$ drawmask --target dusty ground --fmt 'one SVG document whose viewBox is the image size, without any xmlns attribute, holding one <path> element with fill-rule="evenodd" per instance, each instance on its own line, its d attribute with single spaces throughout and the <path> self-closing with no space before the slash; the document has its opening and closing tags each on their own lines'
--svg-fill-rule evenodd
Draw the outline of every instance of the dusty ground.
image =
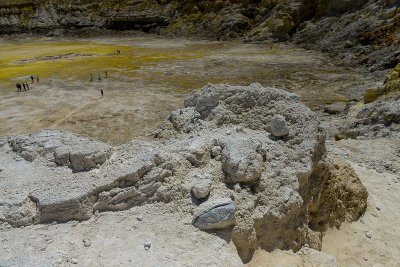
<svg viewBox="0 0 400 267">
<path fill-rule="evenodd" d="M 17 42 L 3 42 L 0 51 L 1 78 L 0 87 L 0 135 L 36 132 L 46 128 L 66 129 L 79 133 L 83 133 L 112 144 L 120 144 L 135 138 L 148 138 L 170 111 L 180 106 L 188 91 L 202 86 L 209 82 L 227 82 L 233 84 L 246 84 L 257 81 L 266 86 L 274 86 L 299 93 L 305 103 L 315 109 L 328 102 L 361 96 L 360 92 L 375 80 L 364 73 L 351 71 L 333 66 L 328 59 L 317 53 L 281 45 L 277 47 L 263 44 L 210 43 L 156 39 L 152 40 L 136 38 L 117 41 L 112 39 L 84 40 L 73 40 L 73 48 L 60 45 L 61 41 L 45 40 L 50 46 L 38 52 L 37 48 L 45 41 L 37 39 L 31 47 Z M 233 266 L 241 265 L 233 243 L 212 234 L 198 231 L 191 224 L 191 216 L 172 214 L 165 205 L 136 207 L 126 211 L 102 213 L 88 221 L 29 226 L 22 229 L 0 229 L 0 266 L 13 264 L 14 258 L 10 258 L 10 253 L 28 259 L 25 266 L 40 265 L 54 265 L 67 266 L 75 264 L 86 266 L 135 265 L 145 262 L 149 265 L 190 266 L 208 265 L 213 266 Z M 339 142 L 328 141 L 329 152 L 350 162 L 369 191 L 369 206 L 364 216 L 357 222 L 350 224 L 346 223 L 339 229 L 332 229 L 325 235 L 322 251 L 337 258 L 339 266 L 400 266 L 400 231 L 396 224 L 400 219 L 400 174 L 392 171 L 392 166 L 398 168 L 400 160 L 400 142 L 386 138 L 374 140 L 343 140 Z M 310 266 L 310 261 L 293 253 L 257 251 L 248 266 L 261 266 L 267 262 L 275 261 L 277 266 Z M 32 73 L 41 77 L 41 81 L 29 91 L 17 93 L 14 88 L 17 81 L 24 80 L 35 68 L 40 71 Z M 104 74 L 104 64 L 108 65 L 109 77 L 97 83 L 97 73 Z M 118 59 L 114 53 L 117 48 L 122 48 L 122 55 Z M 144 248 L 145 242 L 152 242 L 149 251 Z M 105 98 L 100 97 L 99 89 L 105 90 Z M 95 82 L 88 81 L 93 71 Z M 137 219 L 138 215 L 143 215 L 142 222 Z M 17 59 L 14 55 L 15 51 L 20 51 Z M 378 167 L 387 162 L 389 167 Z"/>
<path fill-rule="evenodd" d="M 381 169 L 375 170 L 371 168 L 370 161 L 376 159 L 397 164 L 400 162 L 400 141 L 396 140 L 385 139 L 369 140 L 343 140 L 339 142 L 332 142 L 328 147 L 331 153 L 335 154 L 351 162 L 364 185 L 367 187 L 369 194 L 367 213 L 358 221 L 350 224 L 348 223 L 343 224 L 340 229 L 333 229 L 328 232 L 324 239 L 322 251 L 328 254 L 335 256 L 341 266 L 400 266 L 400 230 L 397 223 L 400 219 L 400 173 L 394 173 L 389 170 L 382 171 Z"/>
<path fill-rule="evenodd" d="M 361 92 L 375 82 L 373 78 L 360 70 L 356 72 L 334 66 L 329 59 L 317 52 L 305 50 L 281 44 L 248 44 L 229 42 L 214 42 L 179 40 L 141 37 L 119 39 L 107 38 L 66 40 L 34 39 L 7 41 L 0 41 L 0 65 L 2 69 L 0 76 L 0 136 L 11 134 L 33 133 L 45 128 L 66 129 L 78 133 L 82 133 L 115 145 L 124 143 L 134 138 L 145 138 L 153 132 L 171 111 L 179 107 L 189 91 L 200 88 L 209 83 L 228 83 L 232 85 L 247 85 L 253 82 L 258 82 L 265 86 L 273 86 L 300 94 L 304 102 L 314 109 L 318 109 L 327 102 L 342 101 L 354 96 L 354 90 L 361 96 Z M 34 84 L 32 90 L 16 93 L 15 82 L 28 82 L 31 74 L 40 76 L 40 84 Z M 100 89 L 104 89 L 105 97 L 100 99 Z M 102 74 L 102 82 L 97 82 L 98 74 Z M 90 83 L 90 74 L 93 74 L 94 81 Z M 121 51 L 120 55 L 115 54 L 117 49 Z M 109 78 L 104 79 L 106 70 Z"/>
<path fill-rule="evenodd" d="M 76 262 L 79 266 L 121 266 L 140 265 L 146 262 L 146 266 L 166 265 L 171 266 L 242 266 L 232 241 L 210 233 L 202 232 L 191 225 L 191 214 L 173 211 L 169 206 L 161 203 L 132 208 L 125 211 L 100 213 L 87 221 L 79 222 L 73 221 L 61 224 L 34 225 L 20 229 L 1 229 L 0 235 L 2 247 L 0 247 L 0 265 L 13 266 L 13 262 L 20 263 L 26 258 L 26 266 L 42 265 L 74 266 Z M 342 224 L 341 229 L 330 229 L 324 238 L 322 252 L 335 257 L 339 266 L 400 266 L 400 231 L 396 223 L 400 218 L 399 208 L 400 198 L 400 175 L 387 170 L 379 173 L 368 166 L 369 159 L 380 155 L 386 161 L 398 161 L 400 144 L 399 140 L 381 139 L 379 140 L 357 140 L 327 141 L 328 149 L 330 153 L 350 161 L 369 193 L 369 206 L 364 216 L 358 222 Z M 297 253 L 277 251 L 270 253 L 257 250 L 248 266 L 335 266 L 330 257 L 312 252 Z M 149 250 L 144 249 L 145 242 L 152 242 Z M 370 155 L 364 158 L 360 151 L 368 151 Z M 370 143 L 374 143 L 375 150 L 369 150 Z"/>
<path fill-rule="evenodd" d="M 241 262 L 233 242 L 199 230 L 191 225 L 191 214 L 179 214 L 164 204 L 135 207 L 129 210 L 120 212 L 104 212 L 89 220 L 80 223 L 73 221 L 62 224 L 37 225 L 16 230 L 1 231 L 0 266 L 14 266 L 25 261 L 25 266 L 72 266 L 76 264 L 80 266 L 242 266 Z M 150 248 L 146 249 L 145 245 L 150 242 Z M 19 256 L 8 257 L 10 254 Z"/>
</svg>

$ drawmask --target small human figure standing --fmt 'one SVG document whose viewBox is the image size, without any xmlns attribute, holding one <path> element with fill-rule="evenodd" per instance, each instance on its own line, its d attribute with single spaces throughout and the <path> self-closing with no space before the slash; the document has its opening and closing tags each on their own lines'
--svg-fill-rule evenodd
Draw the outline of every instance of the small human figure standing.
<svg viewBox="0 0 400 267">
<path fill-rule="evenodd" d="M 101 75 L 99 73 L 98 78 L 98 82 L 101 82 Z"/>
<path fill-rule="evenodd" d="M 25 91 L 26 91 L 26 87 L 24 83 L 22 83 L 24 90 Z"/>
<path fill-rule="evenodd" d="M 108 76 L 108 72 L 106 71 L 105 71 L 105 78 L 109 77 Z"/>
<path fill-rule="evenodd" d="M 117 50 L 117 54 L 119 55 L 120 54 L 120 50 Z"/>
<path fill-rule="evenodd" d="M 21 84 L 19 83 L 16 84 L 17 90 L 17 91 L 21 91 Z"/>
<path fill-rule="evenodd" d="M 28 82 L 26 82 L 26 87 L 28 91 L 30 89 L 29 86 Z"/>
<path fill-rule="evenodd" d="M 90 74 L 90 82 L 93 82 L 93 74 Z"/>
<path fill-rule="evenodd" d="M 34 83 L 34 78 L 32 74 L 30 77 L 31 78 L 31 82 Z"/>
<path fill-rule="evenodd" d="M 104 93 L 103 89 L 101 89 L 101 93 L 102 97 L 104 97 Z"/>
<path fill-rule="evenodd" d="M 39 83 L 39 76 L 37 76 L 37 83 Z"/>
</svg>

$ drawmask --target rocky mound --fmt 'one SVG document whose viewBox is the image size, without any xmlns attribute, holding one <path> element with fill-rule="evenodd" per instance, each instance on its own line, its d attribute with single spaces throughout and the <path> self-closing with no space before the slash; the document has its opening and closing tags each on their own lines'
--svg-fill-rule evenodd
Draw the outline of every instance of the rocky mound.
<svg viewBox="0 0 400 267">
<path fill-rule="evenodd" d="M 339 134 L 336 135 L 336 139 L 353 138 L 370 138 L 389 137 L 400 139 L 400 103 L 399 88 L 400 80 L 399 76 L 400 68 L 400 64 L 398 64 L 393 71 L 388 74 L 383 84 L 370 89 L 365 92 L 364 100 L 349 106 L 344 123 L 339 126 Z"/>
<path fill-rule="evenodd" d="M 84 220 L 89 218 L 95 213 L 108 210 L 120 210 L 146 203 L 165 202 L 175 206 L 177 211 L 193 213 L 193 226 L 209 231 L 214 231 L 233 240 L 243 261 L 249 258 L 257 247 L 271 251 L 277 248 L 298 250 L 306 243 L 319 250 L 323 233 L 328 227 L 339 226 L 345 220 L 351 221 L 359 218 L 366 209 L 367 192 L 350 166 L 334 158 L 328 158 L 325 149 L 325 134 L 315 113 L 299 102 L 297 95 L 273 88 L 265 88 L 258 84 L 242 87 L 209 84 L 201 90 L 195 91 L 188 96 L 182 108 L 173 112 L 156 135 L 156 140 L 150 142 L 132 141 L 122 146 L 111 148 L 104 144 L 70 133 L 49 130 L 27 136 L 10 136 L 2 138 L 0 143 L 1 221 L 14 227 L 52 221 Z M 73 158 L 78 158 L 80 163 L 75 165 Z M 56 160 L 66 158 L 65 154 L 69 154 L 69 160 Z"/>
</svg>

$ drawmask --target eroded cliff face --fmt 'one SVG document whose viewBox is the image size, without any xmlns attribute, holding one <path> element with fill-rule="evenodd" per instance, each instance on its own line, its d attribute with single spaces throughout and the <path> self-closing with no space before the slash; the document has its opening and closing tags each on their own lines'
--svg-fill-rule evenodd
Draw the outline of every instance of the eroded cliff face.
<svg viewBox="0 0 400 267">
<path fill-rule="evenodd" d="M 33 0 L 5 1 L 0 1 L 0 34 L 35 32 L 48 35 L 59 35 L 65 31 L 85 29 L 95 33 L 108 29 L 119 30 L 133 30 L 182 36 L 195 36 L 205 38 L 223 40 L 240 38 L 248 42 L 269 40 L 280 41 L 290 40 L 312 49 L 323 50 L 341 58 L 348 64 L 363 64 L 374 69 L 382 69 L 393 68 L 400 60 L 398 51 L 400 15 L 398 11 L 399 1 L 387 0 L 372 1 L 364 0 L 351 1 L 347 0 L 320 0 L 316 1 L 304 0 L 289 1 L 285 0 L 261 0 L 235 1 L 231 0 L 205 1 L 138 0 L 132 1 L 122 0 L 100 1 L 76 0 L 72 1 L 54 0 L 39 1 Z"/>
</svg>

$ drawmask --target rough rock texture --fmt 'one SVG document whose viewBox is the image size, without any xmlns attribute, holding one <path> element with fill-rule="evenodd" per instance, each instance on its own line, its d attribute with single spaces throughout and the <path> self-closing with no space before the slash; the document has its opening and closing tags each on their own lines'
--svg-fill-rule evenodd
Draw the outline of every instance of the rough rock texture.
<svg viewBox="0 0 400 267">
<path fill-rule="evenodd" d="M 183 108 L 172 113 L 151 142 L 133 141 L 113 149 L 113 153 L 106 156 L 104 164 L 78 172 L 69 169 L 70 164 L 55 164 L 42 147 L 48 135 L 57 146 L 49 155 L 53 156 L 58 147 L 69 148 L 82 140 L 82 136 L 66 132 L 46 131 L 31 136 L 8 136 L 0 139 L 0 204 L 1 222 L 15 227 L 53 221 L 84 220 L 90 218 L 93 213 L 110 210 L 121 210 L 146 203 L 161 202 L 171 203 L 179 212 L 190 212 L 194 214 L 194 225 L 202 229 L 226 229 L 244 261 L 249 259 L 256 247 L 268 250 L 281 249 L 298 251 L 306 242 L 314 248 L 320 249 L 322 234 L 329 226 L 338 226 L 345 220 L 354 220 L 359 218 L 365 208 L 367 193 L 350 167 L 327 158 L 325 148 L 325 134 L 315 113 L 300 103 L 297 96 L 276 88 L 265 88 L 256 83 L 246 87 L 210 84 L 202 89 L 192 92 L 187 98 Z M 200 175 L 206 175 L 212 182 L 212 189 L 206 199 L 192 198 L 192 188 Z M 272 123 L 275 116 L 284 117 L 289 133 L 283 138 L 278 138 L 271 134 L 273 128 Z M 107 145 L 95 142 L 93 147 L 111 151 Z M 97 156 L 98 151 L 91 146 L 93 141 L 87 139 L 89 150 Z M 26 157 L 23 151 L 28 151 L 32 157 Z M 66 145 L 65 140 L 71 141 L 72 145 Z"/>
<path fill-rule="evenodd" d="M 74 171 L 86 171 L 96 167 L 104 163 L 112 154 L 112 147 L 101 142 L 95 141 L 83 135 L 76 135 L 66 131 L 60 131 L 46 130 L 35 134 L 22 136 L 12 137 L 8 139 L 9 144 L 13 150 L 26 160 L 31 162 L 40 156 L 41 157 L 60 166 L 68 166 Z"/>
<path fill-rule="evenodd" d="M 193 223 L 196 227 L 203 230 L 207 230 L 222 229 L 235 225 L 235 206 L 232 201 L 232 200 L 228 198 L 222 199 L 217 199 L 213 201 L 202 203 L 197 209 L 194 214 Z"/>
<path fill-rule="evenodd" d="M 198 1 L 146 0 L 128 1 L 130 0 L 93 1 L 77 0 L 62 2 L 52 0 L 40 1 L 20 0 L 16 1 L 0 0 L 0 33 L 37 32 L 49 35 L 59 35 L 69 31 L 85 34 L 101 33 L 108 29 L 121 30 L 138 30 L 166 34 L 199 36 L 214 39 L 225 39 L 243 38 L 247 42 L 270 40 L 284 41 L 289 40 L 309 48 L 322 50 L 335 56 L 340 55 L 343 61 L 349 64 L 363 64 L 374 70 L 392 68 L 400 61 L 399 45 L 398 41 L 400 20 L 399 5 L 397 1 L 380 0 L 376 1 L 360 0 L 355 1 L 341 0 L 322 0 L 318 1 L 302 0 L 265 0 L 261 1 L 251 0 L 222 0 L 216 1 L 202 0 Z"/>
<path fill-rule="evenodd" d="M 400 96 L 392 97 L 383 98 L 374 102 L 366 104 L 360 103 L 352 107 L 348 113 L 344 124 L 339 126 L 339 134 L 335 135 L 337 139 L 352 138 L 372 138 L 387 137 L 389 136 L 400 140 Z"/>
<path fill-rule="evenodd" d="M 288 128 L 284 117 L 279 115 L 272 117 L 271 126 L 271 131 L 273 135 L 277 137 L 281 137 L 285 136 L 289 134 L 289 128 Z"/>
<path fill-rule="evenodd" d="M 196 197 L 198 199 L 202 199 L 207 197 L 209 195 L 212 183 L 212 180 L 207 177 L 209 176 L 205 176 L 199 175 L 195 182 L 195 183 L 192 188 L 192 192 L 195 198 Z"/>
</svg>

